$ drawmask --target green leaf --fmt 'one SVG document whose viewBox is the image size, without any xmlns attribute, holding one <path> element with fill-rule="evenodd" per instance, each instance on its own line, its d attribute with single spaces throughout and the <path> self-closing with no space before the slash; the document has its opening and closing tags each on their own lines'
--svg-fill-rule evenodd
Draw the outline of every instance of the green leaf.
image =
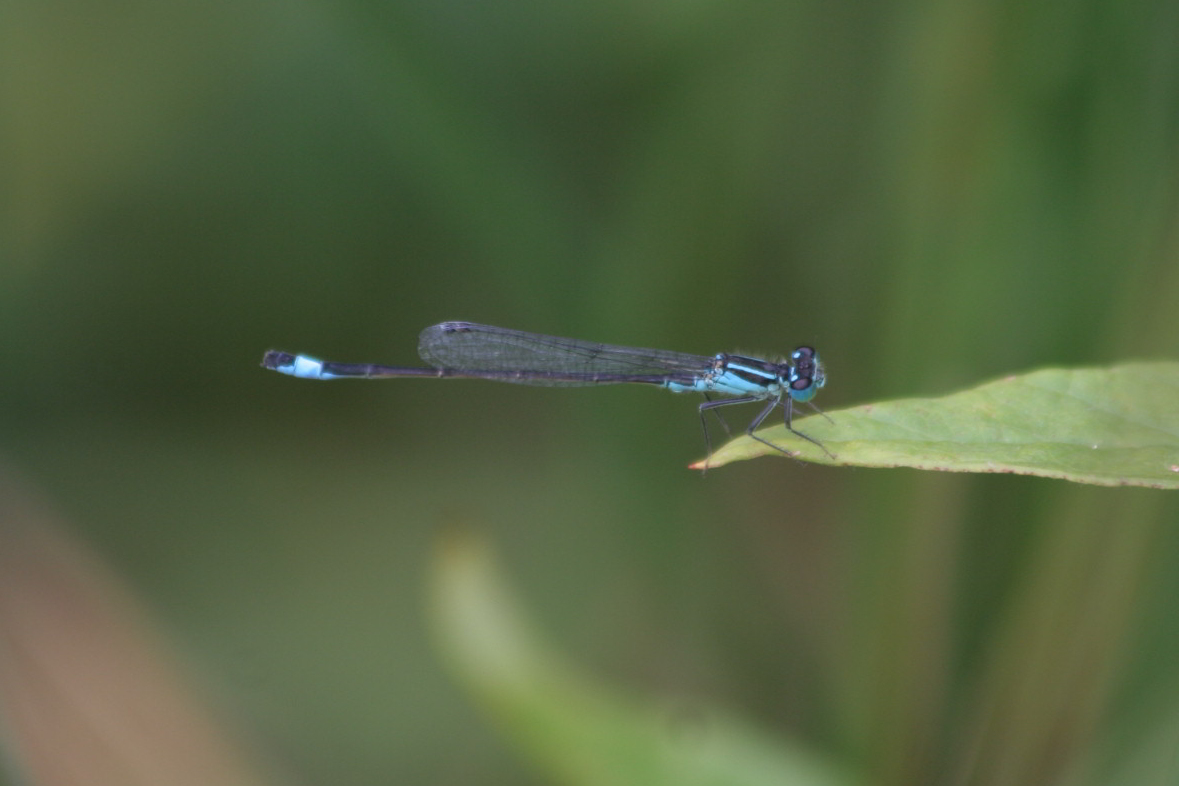
<svg viewBox="0 0 1179 786">
<path fill-rule="evenodd" d="M 758 435 L 788 450 L 799 459 L 834 465 L 874 467 L 900 467 L 959 472 L 992 472 L 1036 475 L 1099 485 L 1126 485 L 1179 489 L 1179 362 L 1132 362 L 1107 368 L 1047 369 L 1008 377 L 944 397 L 880 402 L 828 413 L 830 421 L 816 415 L 794 421 L 796 429 L 821 442 L 834 457 L 779 426 L 760 431 Z M 744 435 L 726 444 L 708 460 L 692 464 L 693 468 L 715 467 L 737 460 L 782 453 Z"/>
<path fill-rule="evenodd" d="M 440 645 L 455 671 L 503 733 L 525 754 L 562 783 L 583 786 L 848 786 L 853 781 L 797 743 L 773 738 L 747 724 L 702 705 L 669 709 L 623 697 L 615 691 L 578 673 L 546 648 L 530 628 L 500 579 L 486 547 L 470 537 L 451 540 L 442 551 L 433 575 L 432 616 Z"/>
</svg>

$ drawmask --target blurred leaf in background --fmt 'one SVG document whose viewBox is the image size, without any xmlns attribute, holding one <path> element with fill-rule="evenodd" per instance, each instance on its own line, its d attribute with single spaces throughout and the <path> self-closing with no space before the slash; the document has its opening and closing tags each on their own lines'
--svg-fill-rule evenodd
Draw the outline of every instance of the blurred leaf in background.
<svg viewBox="0 0 1179 786">
<path fill-rule="evenodd" d="M 451 535 L 441 547 L 432 582 L 431 613 L 441 649 L 465 684 L 520 747 L 560 781 L 576 784 L 719 784 L 835 786 L 854 783 L 847 774 L 799 746 L 772 739 L 736 719 L 720 715 L 712 708 L 696 707 L 684 717 L 676 718 L 674 710 L 645 707 L 616 695 L 606 686 L 593 683 L 549 651 L 532 631 L 497 571 L 489 546 L 470 534 Z"/>
<path fill-rule="evenodd" d="M 942 394 L 1026 368 L 1105 365 L 1178 356 L 1179 5 L 1158 0 L 1120 2 L 644 3 L 270 2 L 8 2 L 0 9 L 0 449 L 150 603 L 188 658 L 223 681 L 267 748 L 310 782 L 540 783 L 446 674 L 428 640 L 422 608 L 435 523 L 469 515 L 484 523 L 543 629 L 569 657 L 623 692 L 731 708 L 773 738 L 790 739 L 875 784 L 1081 784 L 1174 782 L 1179 640 L 1179 503 L 1157 490 L 1080 488 L 1034 478 L 952 476 L 748 462 L 702 478 L 682 467 L 702 450 L 693 401 L 640 390 L 545 390 L 452 381 L 311 386 L 257 369 L 259 353 L 271 346 L 347 360 L 412 363 L 417 331 L 442 319 L 465 319 L 593 340 L 703 353 L 819 347 L 830 371 L 823 407 Z"/>
<path fill-rule="evenodd" d="M 147 614 L 127 588 L 86 547 L 76 541 L 33 496 L 33 491 L 6 470 L 0 478 L 0 663 L 0 691 L 10 772 L 21 772 L 19 782 L 50 785 L 137 786 L 151 784 L 257 786 L 266 783 L 240 740 L 232 737 L 224 718 L 218 719 L 197 699 L 173 656 L 152 633 Z"/>
</svg>

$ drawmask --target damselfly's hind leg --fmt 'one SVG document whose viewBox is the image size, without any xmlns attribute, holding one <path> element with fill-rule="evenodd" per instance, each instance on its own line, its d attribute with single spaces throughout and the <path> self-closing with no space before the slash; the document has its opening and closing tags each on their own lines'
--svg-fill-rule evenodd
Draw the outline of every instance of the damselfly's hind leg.
<svg viewBox="0 0 1179 786">
<path fill-rule="evenodd" d="M 758 400 L 755 396 L 750 396 L 713 401 L 705 394 L 706 402 L 699 405 L 699 414 L 706 445 L 706 454 L 705 469 L 711 456 L 711 445 L 710 436 L 706 425 L 705 412 L 712 410 L 722 424 L 727 434 L 732 434 L 726 423 L 715 410 L 720 407 L 737 404 L 751 403 Z"/>
<path fill-rule="evenodd" d="M 716 417 L 718 421 L 722 426 L 727 436 L 731 436 L 732 432 L 726 421 L 722 417 L 717 407 L 729 403 L 735 403 L 737 402 L 724 401 L 713 403 L 713 401 L 707 393 L 702 393 L 706 403 L 713 406 L 707 407 L 701 406 L 702 413 L 706 409 L 710 409 Z"/>
</svg>

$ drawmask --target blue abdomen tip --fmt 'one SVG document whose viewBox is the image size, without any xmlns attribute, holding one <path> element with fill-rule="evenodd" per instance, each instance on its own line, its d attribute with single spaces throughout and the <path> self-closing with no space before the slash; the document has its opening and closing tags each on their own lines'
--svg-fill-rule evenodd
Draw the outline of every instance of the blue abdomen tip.
<svg viewBox="0 0 1179 786">
<path fill-rule="evenodd" d="M 323 362 L 311 357 L 302 355 L 298 355 L 290 365 L 289 370 L 283 369 L 284 372 L 296 377 L 311 379 L 318 379 L 323 378 Z"/>
</svg>

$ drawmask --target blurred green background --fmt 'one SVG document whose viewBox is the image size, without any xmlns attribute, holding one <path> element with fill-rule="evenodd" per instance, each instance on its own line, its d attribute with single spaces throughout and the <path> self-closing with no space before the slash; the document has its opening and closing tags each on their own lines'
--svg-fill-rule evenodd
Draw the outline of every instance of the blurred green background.
<svg viewBox="0 0 1179 786">
<path fill-rule="evenodd" d="M 879 784 L 1179 783 L 1179 502 L 1163 491 L 1091 488 L 1032 478 L 835 469 L 765 458 L 700 475 L 684 468 L 704 452 L 693 399 L 646 389 L 552 390 L 456 381 L 314 384 L 261 371 L 257 361 L 271 347 L 343 360 L 415 364 L 417 331 L 443 319 L 464 319 L 580 338 L 701 353 L 820 347 L 830 379 L 816 403 L 829 409 L 896 396 L 937 395 L 1016 370 L 1179 355 L 1179 4 L 1162 0 L 1075 2 L 558 2 L 43 2 L 8 0 L 0 6 L 0 445 L 8 468 L 46 498 L 137 592 L 213 698 L 270 757 L 305 783 L 549 784 L 507 744 L 447 673 L 430 639 L 425 597 L 432 548 L 445 527 L 473 526 L 493 541 L 538 623 L 570 659 L 619 689 L 679 707 L 722 706 Z"/>
</svg>

